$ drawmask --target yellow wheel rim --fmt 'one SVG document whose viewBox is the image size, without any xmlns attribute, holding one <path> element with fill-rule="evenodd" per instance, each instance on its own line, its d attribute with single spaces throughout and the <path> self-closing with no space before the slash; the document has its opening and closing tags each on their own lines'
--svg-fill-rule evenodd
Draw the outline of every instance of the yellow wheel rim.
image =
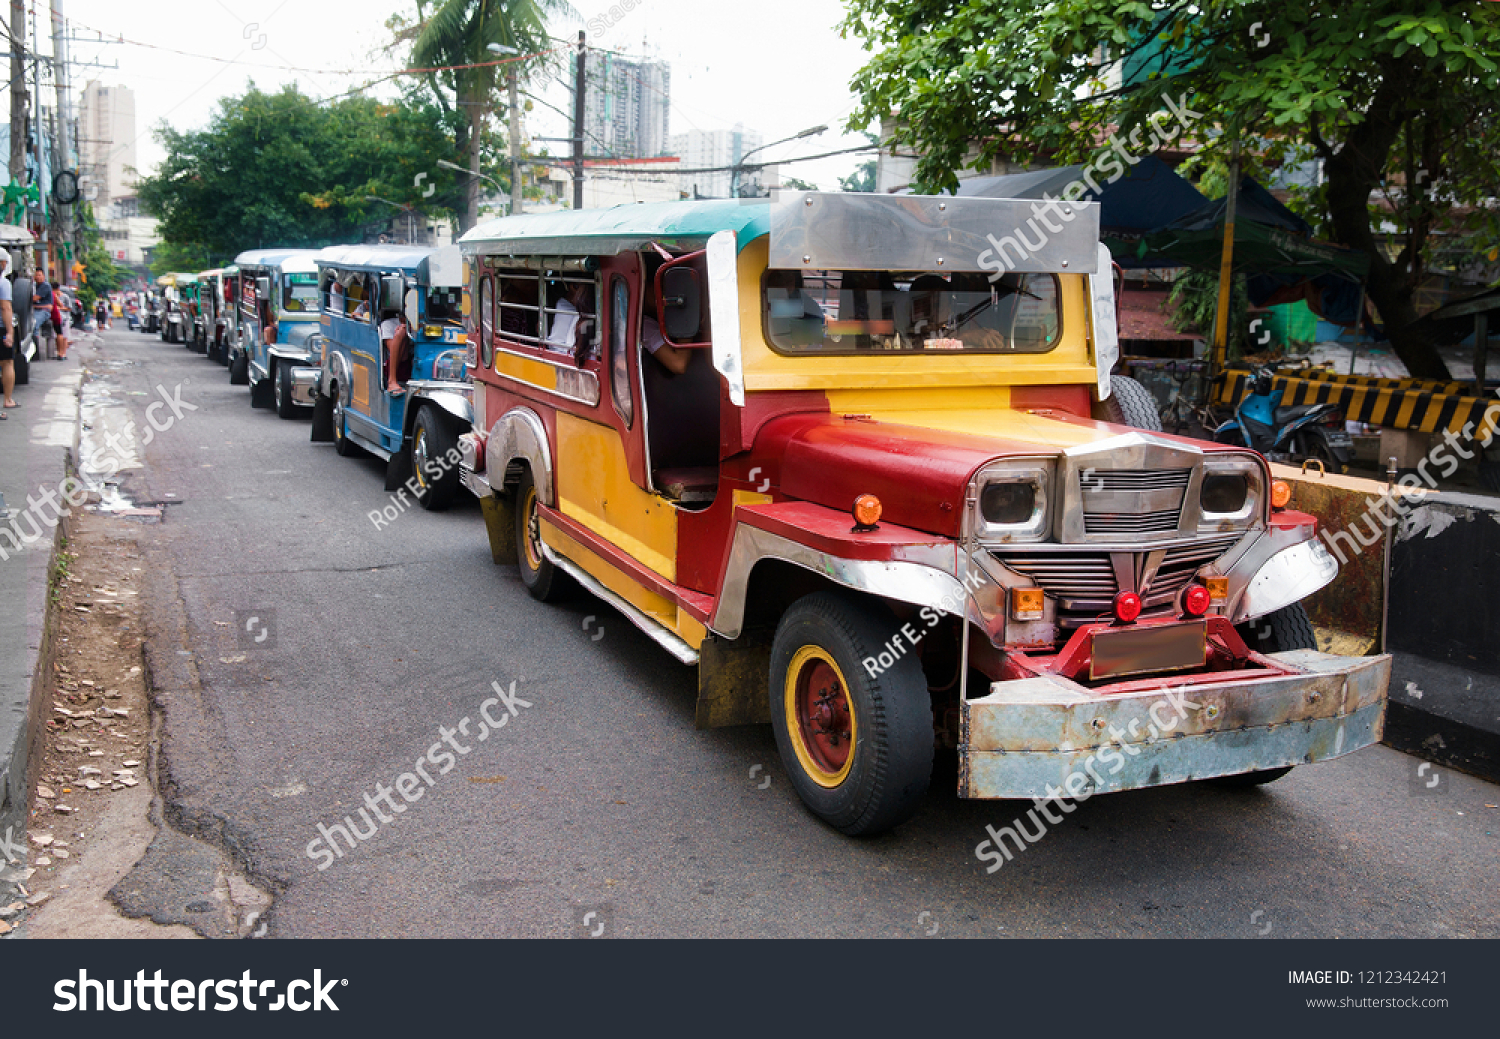
<svg viewBox="0 0 1500 1039">
<path fill-rule="evenodd" d="M 804 773 L 821 787 L 836 788 L 846 780 L 853 766 L 857 741 L 857 721 L 847 682 L 833 657 L 821 647 L 808 645 L 797 649 L 787 669 L 783 693 L 783 711 L 794 752 Z"/>
<path fill-rule="evenodd" d="M 542 556 L 539 544 L 540 540 L 540 526 L 537 505 L 537 496 L 534 486 L 528 488 L 523 507 L 523 515 L 525 519 L 525 527 L 524 550 L 528 567 L 532 571 L 538 571 L 542 564 Z"/>
</svg>

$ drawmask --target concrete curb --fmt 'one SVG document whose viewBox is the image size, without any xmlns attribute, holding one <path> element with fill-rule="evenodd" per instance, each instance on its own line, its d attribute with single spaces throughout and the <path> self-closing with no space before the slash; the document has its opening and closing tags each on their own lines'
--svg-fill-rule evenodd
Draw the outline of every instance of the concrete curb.
<svg viewBox="0 0 1500 1039">
<path fill-rule="evenodd" d="M 54 613 L 51 609 L 50 579 L 67 523 L 66 519 L 28 541 L 18 555 L 6 539 L 0 539 L 0 548 L 9 555 L 0 564 L 0 656 L 0 834 L 24 865 L 24 838 L 33 786 L 31 766 L 40 747 L 47 707 L 53 692 L 52 662 L 56 654 Z M 31 532 L 30 520 L 37 518 L 27 504 L 40 488 L 56 489 L 67 475 L 70 460 L 76 457 L 79 431 L 80 360 L 32 363 L 30 384 L 15 390 L 23 407 L 8 412 L 9 417 L 0 428 L 0 492 L 4 493 L 11 517 L 1 525 L 23 537 Z"/>
</svg>

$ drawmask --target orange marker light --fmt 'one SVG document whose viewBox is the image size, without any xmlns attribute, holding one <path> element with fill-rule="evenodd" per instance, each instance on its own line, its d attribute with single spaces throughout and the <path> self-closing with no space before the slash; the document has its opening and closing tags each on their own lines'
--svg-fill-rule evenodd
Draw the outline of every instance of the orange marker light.
<svg viewBox="0 0 1500 1039">
<path fill-rule="evenodd" d="M 852 513 L 856 523 L 861 528 L 866 529 L 873 528 L 881 518 L 883 511 L 882 503 L 876 496 L 869 494 L 859 495 L 854 502 Z"/>
<path fill-rule="evenodd" d="M 1278 509 L 1284 509 L 1290 501 L 1292 494 L 1291 485 L 1279 480 L 1272 483 L 1271 499 L 1273 508 Z"/>
<path fill-rule="evenodd" d="M 1227 598 L 1229 581 L 1227 577 L 1220 576 L 1203 578 L 1203 585 L 1207 589 L 1212 600 L 1216 602 L 1221 601 Z"/>
<path fill-rule="evenodd" d="M 1018 588 L 1011 591 L 1011 606 L 1013 619 L 1021 621 L 1041 620 L 1043 616 L 1044 602 L 1044 590 L 1039 588 Z"/>
</svg>

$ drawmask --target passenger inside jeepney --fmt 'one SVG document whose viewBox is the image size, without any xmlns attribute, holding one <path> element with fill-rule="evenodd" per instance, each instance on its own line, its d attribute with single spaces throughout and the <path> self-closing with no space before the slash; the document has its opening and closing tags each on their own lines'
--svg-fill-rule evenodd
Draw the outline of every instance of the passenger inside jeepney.
<svg viewBox="0 0 1500 1039">
<path fill-rule="evenodd" d="M 379 332 L 386 364 L 387 378 L 387 392 L 394 397 L 405 393 L 404 383 L 410 380 L 413 362 L 410 334 L 404 318 L 398 310 L 384 310 Z"/>
<path fill-rule="evenodd" d="M 548 295 L 552 317 L 548 333 L 542 344 L 548 349 L 573 354 L 580 365 L 587 359 L 586 355 L 592 348 L 594 317 L 594 288 L 591 281 L 569 280 L 548 282 Z"/>
</svg>

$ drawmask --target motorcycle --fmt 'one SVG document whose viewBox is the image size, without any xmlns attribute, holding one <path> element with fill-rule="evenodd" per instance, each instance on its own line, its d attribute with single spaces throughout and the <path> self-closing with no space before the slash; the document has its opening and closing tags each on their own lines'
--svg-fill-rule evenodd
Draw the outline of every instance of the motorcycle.
<svg viewBox="0 0 1500 1039">
<path fill-rule="evenodd" d="M 1283 389 L 1273 389 L 1274 373 L 1268 367 L 1254 369 L 1245 394 L 1235 405 L 1234 418 L 1214 429 L 1214 442 L 1248 447 L 1258 451 L 1272 461 L 1298 463 L 1310 458 L 1320 460 L 1327 472 L 1342 473 L 1353 456 L 1353 438 L 1338 425 L 1330 425 L 1339 413 L 1336 403 L 1282 406 Z"/>
</svg>

